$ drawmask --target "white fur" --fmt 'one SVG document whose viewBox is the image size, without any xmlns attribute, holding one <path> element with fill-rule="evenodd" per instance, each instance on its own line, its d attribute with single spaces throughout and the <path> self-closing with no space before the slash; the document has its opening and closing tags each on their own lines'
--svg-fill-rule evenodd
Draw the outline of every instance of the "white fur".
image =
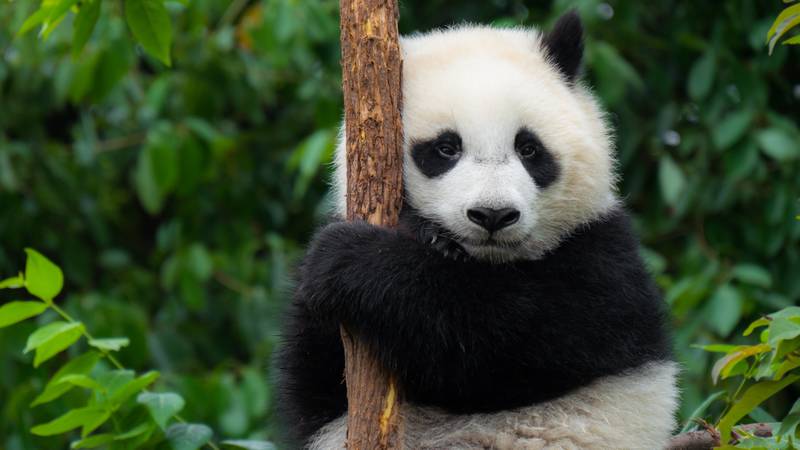
<svg viewBox="0 0 800 450">
<path fill-rule="evenodd" d="M 601 112 L 588 89 L 581 85 L 568 86 L 540 49 L 540 34 L 534 30 L 464 26 L 407 37 L 401 40 L 404 61 L 403 72 L 404 172 L 406 201 L 424 216 L 443 225 L 457 236 L 467 251 L 477 257 L 498 261 L 522 258 L 535 259 L 554 247 L 578 226 L 594 219 L 616 205 L 614 165 L 610 135 Z M 447 128 L 461 134 L 464 152 L 456 167 L 442 176 L 432 179 L 423 175 L 413 163 L 409 149 L 414 140 L 433 138 Z M 537 187 L 516 156 L 513 144 L 516 132 L 524 126 L 536 133 L 557 160 L 562 170 L 558 180 L 546 189 Z M 520 221 L 493 236 L 502 246 L 479 245 L 488 237 L 486 231 L 466 219 L 466 210 L 476 206 L 500 208 L 515 207 L 522 212 Z M 345 212 L 346 160 L 343 136 L 337 149 L 334 189 L 338 214 Z"/>
<path fill-rule="evenodd" d="M 493 414 L 449 415 L 437 410 L 409 405 L 404 406 L 404 447 L 410 449 L 495 449 L 499 450 L 580 449 L 639 449 L 656 450 L 664 447 L 675 424 L 673 415 L 678 403 L 675 381 L 678 369 L 674 362 L 652 363 L 624 375 L 603 378 L 566 396 L 537 405 Z M 309 448 L 313 450 L 327 450 L 344 448 L 346 417 L 341 417 L 323 428 L 311 441 Z"/>
</svg>

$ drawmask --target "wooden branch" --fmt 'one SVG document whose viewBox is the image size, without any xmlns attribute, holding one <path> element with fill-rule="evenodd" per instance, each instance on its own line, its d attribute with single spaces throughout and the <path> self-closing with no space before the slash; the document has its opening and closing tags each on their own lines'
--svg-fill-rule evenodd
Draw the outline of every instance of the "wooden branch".
<svg viewBox="0 0 800 450">
<path fill-rule="evenodd" d="M 702 430 L 694 431 L 677 435 L 671 438 L 664 450 L 711 450 L 716 447 L 720 446 L 720 434 L 713 426 L 709 426 Z M 768 424 L 762 423 L 753 423 L 734 427 L 760 437 L 772 437 L 772 429 Z M 738 438 L 733 438 L 732 443 L 738 442 Z"/>
<path fill-rule="evenodd" d="M 340 0 L 342 62 L 347 152 L 347 220 L 364 220 L 375 225 L 396 226 L 402 201 L 402 160 L 401 83 L 402 60 L 398 40 L 397 21 L 399 12 L 396 0 Z M 363 450 L 400 448 L 402 443 L 402 426 L 399 413 L 401 394 L 394 380 L 359 340 L 342 326 L 341 332 L 345 355 L 345 376 L 347 384 L 348 410 L 347 448 Z"/>
</svg>

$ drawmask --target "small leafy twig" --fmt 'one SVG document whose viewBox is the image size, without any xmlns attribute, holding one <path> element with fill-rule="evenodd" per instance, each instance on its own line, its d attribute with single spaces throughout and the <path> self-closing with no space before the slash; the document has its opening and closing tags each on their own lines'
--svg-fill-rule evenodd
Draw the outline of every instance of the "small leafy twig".
<svg viewBox="0 0 800 450">
<path fill-rule="evenodd" d="M 53 301 L 63 288 L 63 274 L 60 268 L 34 249 L 26 249 L 27 257 L 25 273 L 0 281 L 0 289 L 25 289 L 38 300 L 13 301 L 0 306 L 0 329 L 40 315 L 48 309 L 53 311 L 62 319 L 42 326 L 33 332 L 28 339 L 25 352 L 35 351 L 34 367 L 43 364 L 84 337 L 92 350 L 71 360 L 54 374 L 41 393 L 32 403 L 32 407 L 55 400 L 76 387 L 89 390 L 92 394 L 84 407 L 72 409 L 50 422 L 33 426 L 31 433 L 46 436 L 64 434 L 81 427 L 81 440 L 72 443 L 72 448 L 92 448 L 105 445 L 112 449 L 118 446 L 138 447 L 154 440 L 167 439 L 173 445 L 185 449 L 196 449 L 206 444 L 214 450 L 219 449 L 211 440 L 212 432 L 206 425 L 187 424 L 178 414 L 186 402 L 176 393 L 151 393 L 145 389 L 159 377 L 159 372 L 151 371 L 137 377 L 133 372 L 125 368 L 112 353 L 130 344 L 128 338 L 96 338 L 86 328 L 84 324 L 73 317 Z M 152 420 L 129 423 L 119 412 L 139 406 L 144 407 Z M 100 358 L 106 358 L 115 369 L 107 372 L 99 372 L 95 379 L 89 376 Z M 113 431 L 96 433 L 106 422 L 110 423 Z M 160 429 L 164 434 L 163 438 L 155 432 Z M 179 423 L 169 425 L 173 419 Z"/>
</svg>

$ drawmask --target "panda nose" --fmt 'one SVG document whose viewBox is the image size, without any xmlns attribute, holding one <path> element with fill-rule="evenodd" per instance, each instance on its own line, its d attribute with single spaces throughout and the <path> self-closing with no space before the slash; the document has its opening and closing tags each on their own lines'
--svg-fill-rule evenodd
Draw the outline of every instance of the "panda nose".
<svg viewBox="0 0 800 450">
<path fill-rule="evenodd" d="M 520 217 L 520 212 L 513 208 L 492 209 L 492 208 L 477 207 L 467 210 L 467 216 L 470 221 L 486 229 L 490 234 L 494 232 L 509 226 L 517 222 Z"/>
</svg>

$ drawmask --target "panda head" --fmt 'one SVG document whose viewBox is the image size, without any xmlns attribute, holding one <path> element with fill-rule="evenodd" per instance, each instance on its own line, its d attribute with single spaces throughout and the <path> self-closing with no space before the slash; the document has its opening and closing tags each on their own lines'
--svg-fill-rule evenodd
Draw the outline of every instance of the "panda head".
<svg viewBox="0 0 800 450">
<path fill-rule="evenodd" d="M 480 26 L 463 26 L 402 38 L 401 44 L 403 55 L 404 203 L 424 219 L 437 225 L 475 258 L 497 262 L 540 258 L 578 227 L 591 221 L 616 206 L 615 181 L 611 138 L 602 113 L 588 89 L 577 79 L 583 48 L 581 22 L 572 11 L 563 16 L 547 35 L 531 29 L 498 29 Z M 338 212 L 344 216 L 346 176 L 344 141 L 339 143 L 334 187 Z"/>
</svg>

